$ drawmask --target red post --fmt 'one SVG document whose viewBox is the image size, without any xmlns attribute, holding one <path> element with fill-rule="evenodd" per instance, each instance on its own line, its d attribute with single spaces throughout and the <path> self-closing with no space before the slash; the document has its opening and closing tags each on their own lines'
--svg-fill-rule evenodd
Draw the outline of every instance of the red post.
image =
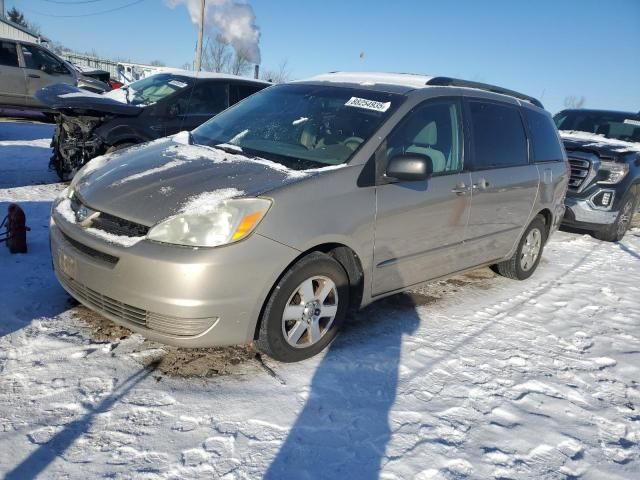
<svg viewBox="0 0 640 480">
<path fill-rule="evenodd" d="M 29 229 L 26 225 L 26 217 L 24 211 L 16 204 L 10 204 L 8 208 L 7 223 L 7 245 L 11 253 L 27 253 L 26 233 Z"/>
</svg>

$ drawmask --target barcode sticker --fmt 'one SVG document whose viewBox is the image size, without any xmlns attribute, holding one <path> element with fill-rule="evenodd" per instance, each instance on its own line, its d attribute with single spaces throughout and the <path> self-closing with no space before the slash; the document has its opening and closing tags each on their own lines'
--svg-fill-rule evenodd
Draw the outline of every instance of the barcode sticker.
<svg viewBox="0 0 640 480">
<path fill-rule="evenodd" d="M 361 98 L 357 97 L 351 97 L 351 99 L 346 102 L 345 106 L 353 107 L 376 111 L 381 112 L 385 112 L 391 107 L 391 102 L 380 102 Z"/>
</svg>

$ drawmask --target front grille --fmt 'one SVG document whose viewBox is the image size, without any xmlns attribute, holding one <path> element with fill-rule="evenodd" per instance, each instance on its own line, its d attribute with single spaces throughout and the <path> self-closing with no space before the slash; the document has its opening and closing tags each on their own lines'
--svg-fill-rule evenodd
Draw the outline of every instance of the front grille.
<svg viewBox="0 0 640 480">
<path fill-rule="evenodd" d="M 189 337 L 198 335 L 206 331 L 218 321 L 218 317 L 191 319 L 168 316 L 155 313 L 129 305 L 102 294 L 59 272 L 61 283 L 77 298 L 99 313 L 114 316 L 125 323 L 130 323 L 143 328 L 171 335 Z"/>
<path fill-rule="evenodd" d="M 94 249 L 86 245 L 81 243 L 70 237 L 67 234 L 63 233 L 62 234 L 66 241 L 79 251 L 93 258 L 102 261 L 114 267 L 117 263 L 119 258 L 100 251 Z"/>
<path fill-rule="evenodd" d="M 149 227 L 133 222 L 121 218 L 102 212 L 92 223 L 91 227 L 113 234 L 121 236 L 138 237 L 144 236 L 149 232 Z"/>
<path fill-rule="evenodd" d="M 591 163 L 589 160 L 569 157 L 569 161 L 571 168 L 571 173 L 569 183 L 569 188 L 573 190 L 578 190 L 584 185 L 586 180 L 589 176 L 591 169 Z"/>
<path fill-rule="evenodd" d="M 101 230 L 108 233 L 120 236 L 137 237 L 145 236 L 149 230 L 147 226 L 124 219 L 104 212 L 100 212 L 100 215 L 91 222 L 91 227 Z M 71 198 L 71 208 L 75 214 L 83 205 L 83 204 L 76 194 Z"/>
</svg>

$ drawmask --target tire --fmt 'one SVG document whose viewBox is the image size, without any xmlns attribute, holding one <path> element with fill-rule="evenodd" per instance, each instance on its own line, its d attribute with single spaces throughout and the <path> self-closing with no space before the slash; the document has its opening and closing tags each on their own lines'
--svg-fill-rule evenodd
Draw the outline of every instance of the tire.
<svg viewBox="0 0 640 480">
<path fill-rule="evenodd" d="M 106 151 L 107 154 L 112 153 L 116 151 L 122 150 L 131 146 L 135 145 L 135 143 L 131 142 L 124 142 L 114 145 L 110 146 Z"/>
<path fill-rule="evenodd" d="M 519 280 L 524 280 L 530 277 L 536 270 L 541 258 L 547 238 L 547 230 L 544 218 L 540 214 L 534 218 L 525 231 L 520 240 L 515 253 L 510 259 L 496 264 L 493 270 L 497 273 L 508 278 Z"/>
<path fill-rule="evenodd" d="M 261 319 L 259 333 L 256 345 L 259 350 L 277 361 L 286 362 L 297 362 L 311 357 L 319 353 L 332 342 L 345 319 L 349 304 L 349 286 L 347 273 L 337 260 L 330 256 L 319 252 L 313 252 L 295 263 L 280 279 L 273 290 L 265 306 Z M 307 299 L 303 298 L 303 286 L 307 286 L 306 292 L 310 294 Z M 325 291 L 329 293 L 322 301 L 320 294 Z M 290 307 L 286 316 L 285 307 Z M 317 329 L 312 326 L 317 325 Z"/>
<path fill-rule="evenodd" d="M 593 235 L 598 240 L 610 242 L 616 242 L 622 240 L 630 226 L 637 208 L 637 204 L 638 198 L 634 197 L 630 192 L 624 199 L 618 215 L 615 222 L 604 230 L 594 232 Z"/>
</svg>

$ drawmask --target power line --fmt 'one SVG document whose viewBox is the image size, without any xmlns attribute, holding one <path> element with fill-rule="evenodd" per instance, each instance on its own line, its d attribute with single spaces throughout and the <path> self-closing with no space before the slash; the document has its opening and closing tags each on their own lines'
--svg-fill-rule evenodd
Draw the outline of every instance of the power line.
<svg viewBox="0 0 640 480">
<path fill-rule="evenodd" d="M 112 9 L 82 14 L 65 15 L 51 14 L 44 13 L 24 8 L 22 9 L 34 14 L 48 17 L 65 18 L 74 18 L 92 16 L 100 15 L 124 9 L 135 5 L 141 3 L 146 0 L 136 0 L 132 2 Z"/>
<path fill-rule="evenodd" d="M 52 0 L 44 0 L 45 2 L 57 4 L 68 4 L 66 5 L 84 4 L 95 3 L 101 1 L 105 1 L 103 0 Z"/>
</svg>

